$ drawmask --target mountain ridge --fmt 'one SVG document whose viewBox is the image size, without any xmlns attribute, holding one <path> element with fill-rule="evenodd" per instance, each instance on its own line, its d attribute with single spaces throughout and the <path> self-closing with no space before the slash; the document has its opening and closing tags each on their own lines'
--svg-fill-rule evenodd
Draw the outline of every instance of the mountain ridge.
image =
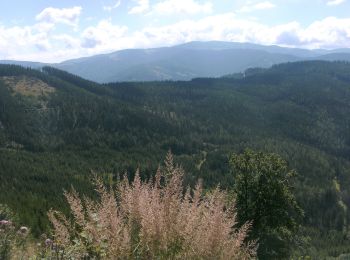
<svg viewBox="0 0 350 260">
<path fill-rule="evenodd" d="M 99 83 L 130 81 L 182 80 L 188 80 L 198 77 L 219 77 L 224 75 L 242 72 L 247 69 L 253 67 L 267 68 L 275 64 L 289 62 L 308 60 L 319 60 L 334 61 L 339 60 L 350 61 L 350 49 L 339 49 L 331 50 L 319 49 L 311 50 L 296 48 L 289 48 L 273 45 L 269 46 L 247 43 L 213 41 L 205 42 L 195 41 L 169 47 L 165 47 L 144 49 L 127 49 L 104 54 L 100 54 L 88 57 L 84 57 L 51 64 L 32 62 L 10 61 L 0 61 L 0 63 L 22 65 L 27 67 L 38 68 L 48 65 Z"/>
</svg>

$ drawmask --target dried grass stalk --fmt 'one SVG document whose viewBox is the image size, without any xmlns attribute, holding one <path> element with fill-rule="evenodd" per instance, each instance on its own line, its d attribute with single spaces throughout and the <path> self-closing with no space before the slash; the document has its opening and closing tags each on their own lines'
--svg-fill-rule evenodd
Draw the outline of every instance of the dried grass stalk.
<svg viewBox="0 0 350 260">
<path fill-rule="evenodd" d="M 199 182 L 194 190 L 188 189 L 184 194 L 183 181 L 183 170 L 173 164 L 172 154 L 168 153 L 164 167 L 158 170 L 153 180 L 142 182 L 138 171 L 132 183 L 125 177 L 119 183 L 115 191 L 106 189 L 101 180 L 96 178 L 96 187 L 100 200 L 96 202 L 89 199 L 81 199 L 75 191 L 64 193 L 71 208 L 73 219 L 72 225 L 62 214 L 51 211 L 49 216 L 54 228 L 55 244 L 63 250 L 67 257 L 81 258 L 118 259 L 237 259 L 241 260 L 256 258 L 256 242 L 246 242 L 248 232 L 250 227 L 250 222 L 238 229 L 236 227 L 236 217 L 235 210 L 227 207 L 226 194 L 217 189 L 204 196 Z"/>
</svg>

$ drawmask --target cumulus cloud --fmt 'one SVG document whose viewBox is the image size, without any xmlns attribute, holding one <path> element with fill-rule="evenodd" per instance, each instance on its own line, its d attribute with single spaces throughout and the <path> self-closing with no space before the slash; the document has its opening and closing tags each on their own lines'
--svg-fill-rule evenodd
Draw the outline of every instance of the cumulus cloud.
<svg viewBox="0 0 350 260">
<path fill-rule="evenodd" d="M 213 8 L 213 7 L 212 3 L 208 2 L 202 4 L 197 2 L 198 1 L 190 0 L 165 0 L 154 5 L 153 9 L 152 7 L 154 13 L 165 15 L 181 13 L 191 14 L 204 13 L 211 13 Z"/>
<path fill-rule="evenodd" d="M 21 26 L 7 27 L 0 25 L 0 59 L 9 59 L 45 61 L 60 61 L 78 57 L 110 52 L 117 50 L 129 48 L 144 48 L 166 46 L 192 41 L 203 41 L 214 40 L 240 42 L 249 42 L 268 45 L 277 44 L 282 46 L 308 48 L 350 48 L 350 18 L 343 18 L 329 17 L 314 22 L 308 25 L 303 25 L 295 21 L 274 26 L 238 18 L 233 12 L 216 15 L 212 15 L 199 19 L 188 19 L 164 26 L 147 26 L 143 29 L 132 31 L 125 26 L 113 23 L 109 20 L 101 20 L 93 26 L 87 27 L 80 32 L 61 34 L 53 29 L 54 25 L 50 23 L 39 23 L 32 26 Z"/>
<path fill-rule="evenodd" d="M 346 0 L 331 0 L 327 2 L 327 5 L 332 6 L 336 6 L 346 2 Z"/>
<path fill-rule="evenodd" d="M 350 19 L 341 19 L 333 17 L 329 17 L 322 20 L 313 22 L 308 26 L 303 26 L 297 22 L 293 22 L 274 26 L 265 25 L 254 21 L 250 21 L 239 19 L 232 13 L 216 15 L 197 20 L 186 20 L 171 25 L 160 27 L 149 27 L 142 30 L 133 40 L 143 47 L 159 46 L 176 44 L 191 41 L 202 40 L 200 41 L 216 40 L 240 42 L 250 42 L 260 44 L 277 44 L 289 47 L 316 48 L 350 48 Z"/>
<path fill-rule="evenodd" d="M 97 47 L 102 50 L 108 50 L 112 46 L 116 44 L 126 33 L 128 29 L 126 26 L 113 25 L 109 20 L 102 20 L 96 26 L 92 26 L 85 29 L 82 34 L 82 40 L 81 47 L 90 49 L 97 48 Z"/>
<path fill-rule="evenodd" d="M 158 15 L 163 15 L 182 14 L 180 13 L 187 14 L 192 14 L 190 15 L 201 13 L 205 13 L 207 14 L 212 12 L 213 6 L 211 2 L 200 3 L 195 0 L 164 0 L 156 3 L 152 6 L 150 5 L 149 0 L 134 0 L 138 4 L 129 10 L 129 14 L 141 14 L 146 13 Z"/>
<path fill-rule="evenodd" d="M 51 44 L 49 40 L 48 33 L 52 30 L 52 25 L 44 23 L 45 24 L 39 24 L 32 26 L 26 26 L 22 27 L 18 26 L 12 27 L 7 28 L 3 26 L 0 26 L 0 59 L 10 59 L 13 57 L 28 53 L 39 53 L 44 52 L 51 48 Z"/>
<path fill-rule="evenodd" d="M 50 23 L 52 24 L 61 23 L 66 24 L 72 26 L 77 26 L 82 9 L 82 7 L 80 6 L 74 6 L 76 7 L 68 8 L 62 8 L 62 9 L 50 7 L 46 8 L 40 13 L 36 16 L 36 20 L 40 22 Z"/>
<path fill-rule="evenodd" d="M 63 48 L 68 49 L 76 49 L 80 47 L 80 39 L 78 39 L 68 34 L 60 34 L 56 35 L 53 35 L 52 38 L 54 41 L 58 41 L 62 43 L 63 44 Z"/>
<path fill-rule="evenodd" d="M 118 0 L 114 5 L 108 6 L 103 6 L 103 10 L 110 12 L 114 9 L 118 8 L 121 4 L 121 0 Z"/>
<path fill-rule="evenodd" d="M 329 17 L 322 20 L 314 22 L 308 27 L 302 31 L 301 38 L 309 45 L 315 48 L 350 48 L 350 18 L 341 19 L 334 17 Z"/>
<path fill-rule="evenodd" d="M 258 10 L 264 10 L 271 9 L 276 7 L 276 5 L 268 1 L 264 1 L 266 2 L 261 2 L 253 4 L 249 4 L 245 6 L 238 10 L 238 12 L 247 13 L 252 12 Z M 340 0 L 335 0 L 338 1 Z"/>
<path fill-rule="evenodd" d="M 130 9 L 128 13 L 131 14 L 140 14 L 144 13 L 148 11 L 150 7 L 149 0 L 132 0 L 137 3 L 137 5 Z"/>
</svg>

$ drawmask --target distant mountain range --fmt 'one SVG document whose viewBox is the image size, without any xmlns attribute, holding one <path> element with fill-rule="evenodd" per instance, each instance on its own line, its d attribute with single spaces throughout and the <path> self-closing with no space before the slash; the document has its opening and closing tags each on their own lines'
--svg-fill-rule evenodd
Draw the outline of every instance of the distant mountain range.
<svg viewBox="0 0 350 260">
<path fill-rule="evenodd" d="M 311 50 L 292 48 L 287 48 L 276 46 L 268 46 L 246 43 L 212 41 L 208 42 L 191 42 L 184 44 L 171 47 L 156 48 L 150 49 L 130 49 L 118 51 L 109 54 L 105 54 L 70 60 L 54 64 L 47 64 L 36 62 L 12 61 L 0 61 L 0 63 L 13 64 L 37 68 L 48 65 L 64 70 L 90 80 L 102 83 L 122 81 L 143 81 L 166 80 L 187 80 L 199 77 L 218 77 L 223 75 L 241 72 L 249 68 L 256 67 L 266 68 L 275 64 L 289 62 L 308 60 L 343 61 L 350 61 L 350 49 L 323 50 L 321 49 Z"/>
</svg>

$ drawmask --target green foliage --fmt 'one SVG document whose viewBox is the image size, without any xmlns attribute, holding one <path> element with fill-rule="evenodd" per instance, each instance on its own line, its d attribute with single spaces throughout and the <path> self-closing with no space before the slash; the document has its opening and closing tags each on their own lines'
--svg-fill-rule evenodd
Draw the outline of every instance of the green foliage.
<svg viewBox="0 0 350 260">
<path fill-rule="evenodd" d="M 11 209 L 6 205 L 2 204 L 0 204 L 0 220 L 13 220 L 15 219 L 15 215 Z"/>
<path fill-rule="evenodd" d="M 205 78 L 175 82 L 116 83 L 101 85 L 52 68 L 45 68 L 41 71 L 6 65 L 0 65 L 0 202 L 8 205 L 18 213 L 19 223 L 29 225 L 36 237 L 47 231 L 48 223 L 46 213 L 52 206 L 67 213 L 68 208 L 61 194 L 63 189 L 69 189 L 72 184 L 83 194 L 92 195 L 90 181 L 92 171 L 99 174 L 112 183 L 118 181 L 118 175 L 126 172 L 131 179 L 136 168 L 140 168 L 144 178 L 150 177 L 164 154 L 171 149 L 188 174 L 184 177 L 185 185 L 194 184 L 197 178 L 202 178 L 205 188 L 212 188 L 218 184 L 226 190 L 234 186 L 234 179 L 230 173 L 228 153 L 241 151 L 247 148 L 280 155 L 297 173 L 294 193 L 299 204 L 305 212 L 303 227 L 314 232 L 304 232 L 301 240 L 309 241 L 309 250 L 297 248 L 302 254 L 315 256 L 314 252 L 321 252 L 325 256 L 344 253 L 350 248 L 349 233 L 350 214 L 347 208 L 350 204 L 350 138 L 348 132 L 350 128 L 350 65 L 342 62 L 331 63 L 315 61 L 283 64 L 267 69 L 252 69 L 239 76 L 215 79 Z M 13 91 L 3 78 L 8 76 L 40 80 L 56 90 L 45 96 L 29 98 Z M 337 234 L 326 239 L 335 239 L 327 244 L 323 242 L 331 231 Z"/>
<path fill-rule="evenodd" d="M 259 152 L 254 152 L 250 150 L 246 150 L 243 154 L 232 154 L 229 161 L 232 166 L 235 182 L 233 189 L 236 195 L 236 203 L 239 221 L 244 224 L 247 221 L 252 221 L 253 227 L 253 237 L 259 240 L 259 249 L 258 251 L 259 259 L 280 259 L 289 255 L 299 226 L 300 218 L 303 213 L 301 209 L 298 205 L 292 191 L 292 178 L 295 174 L 294 170 L 289 172 L 287 164 L 282 158 L 275 154 L 266 154 Z"/>
<path fill-rule="evenodd" d="M 16 227 L 15 222 L 16 218 L 13 212 L 8 206 L 0 204 L 0 259 L 4 260 L 17 259 L 25 259 L 25 253 L 27 244 L 27 240 L 29 229 L 23 226 L 19 228 Z"/>
</svg>

